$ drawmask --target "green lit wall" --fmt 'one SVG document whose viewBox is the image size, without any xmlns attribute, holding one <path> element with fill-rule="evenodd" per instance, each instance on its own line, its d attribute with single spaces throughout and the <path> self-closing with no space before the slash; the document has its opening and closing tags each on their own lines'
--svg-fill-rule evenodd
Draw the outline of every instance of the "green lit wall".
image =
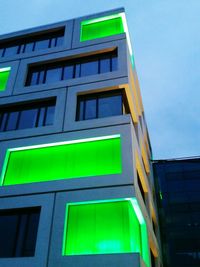
<svg viewBox="0 0 200 267">
<path fill-rule="evenodd" d="M 5 68 L 1 68 L 0 71 L 0 92 L 5 90 L 7 85 L 8 80 L 10 73 L 11 68 L 9 67 Z"/>
<path fill-rule="evenodd" d="M 107 139 L 92 140 L 86 139 L 82 141 L 77 140 L 73 143 L 51 144 L 43 146 L 31 147 L 30 148 L 14 149 L 8 150 L 6 157 L 2 174 L 1 185 L 12 185 L 47 181 L 92 176 L 114 174 L 122 173 L 121 152 L 121 144 L 120 137 L 106 138 Z"/>
<path fill-rule="evenodd" d="M 66 207 L 66 217 L 63 244 L 63 255 L 103 254 L 122 253 L 139 253 L 149 267 L 150 265 L 148 239 L 145 221 L 140 222 L 134 209 L 132 202 L 130 200 L 121 199 L 117 200 L 79 203 L 68 204 Z M 137 207 L 140 211 L 139 205 L 135 201 Z"/>
<path fill-rule="evenodd" d="M 80 40 L 83 41 L 91 40 L 99 38 L 106 37 L 122 33 L 124 33 L 124 29 L 122 16 L 119 14 L 115 15 L 105 17 L 101 17 L 101 18 L 84 21 L 81 22 L 81 36 Z"/>
</svg>

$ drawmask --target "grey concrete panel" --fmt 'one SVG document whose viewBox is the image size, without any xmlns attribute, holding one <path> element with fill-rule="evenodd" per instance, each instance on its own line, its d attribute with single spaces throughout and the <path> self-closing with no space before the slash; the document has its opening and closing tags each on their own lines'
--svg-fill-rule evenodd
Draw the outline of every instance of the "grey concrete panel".
<svg viewBox="0 0 200 267">
<path fill-rule="evenodd" d="M 0 42 L 6 40 L 6 41 L 18 39 L 23 37 L 27 38 L 33 36 L 37 34 L 39 35 L 45 33 L 50 33 L 55 29 L 60 29 L 63 27 L 65 28 L 64 35 L 64 40 L 63 45 L 57 47 L 45 49 L 42 49 L 38 51 L 29 52 L 27 53 L 23 53 L 17 54 L 13 56 L 0 57 L 0 62 L 6 62 L 10 60 L 16 60 L 30 58 L 53 53 L 71 49 L 72 41 L 72 37 L 74 21 L 73 20 L 69 20 L 69 21 L 57 23 L 26 30 L 21 31 L 14 33 L 4 35 L 0 36 Z"/>
<path fill-rule="evenodd" d="M 51 261 L 48 266 L 51 267 L 57 266 L 62 267 L 68 266 L 73 267 L 125 267 L 146 267 L 146 265 L 141 265 L 141 258 L 139 253 L 127 253 L 121 254 L 123 253 L 119 254 L 112 254 L 92 255 L 86 255 L 64 256 L 60 259 L 61 258 L 56 258 L 55 260 L 51 260 Z"/>
<path fill-rule="evenodd" d="M 121 135 L 122 157 L 122 173 L 120 174 L 107 175 L 95 176 L 83 178 L 79 178 L 36 183 L 26 184 L 21 185 L 3 186 L 0 187 L 0 197 L 5 196 L 13 195 L 28 194 L 42 192 L 50 192 L 68 190 L 74 190 L 84 188 L 106 187 L 110 186 L 125 185 L 133 185 L 133 149 L 131 145 L 130 126 L 129 124 L 124 125 L 109 127 L 87 130 L 58 134 L 22 139 L 1 142 L 0 166 L 1 170 L 2 170 L 7 149 L 34 145 L 51 143 L 86 138 L 105 136 L 119 134 Z"/>
<path fill-rule="evenodd" d="M 44 99 L 44 100 L 55 96 L 56 98 L 56 105 L 54 119 L 54 124 L 52 125 L 34 128 L 25 129 L 10 131 L 0 132 L 0 142 L 4 140 L 14 139 L 28 137 L 32 136 L 48 134 L 53 133 L 62 132 L 64 116 L 67 90 L 66 88 L 60 88 L 62 89 L 52 90 L 48 92 L 46 91 L 28 94 L 19 95 L 10 97 L 7 97 L 0 99 L 0 108 L 4 105 L 8 105 L 17 103 L 18 105 L 21 101 L 22 104 L 31 101 L 35 101 Z"/>
<path fill-rule="evenodd" d="M 120 9 L 116 9 L 108 11 L 95 14 L 78 18 L 75 21 L 74 28 L 73 41 L 72 48 L 76 48 L 88 46 L 92 46 L 100 43 L 104 43 L 116 40 L 118 40 L 126 38 L 126 34 L 125 33 L 114 35 L 108 37 L 100 38 L 92 40 L 82 42 L 80 41 L 81 31 L 81 22 L 87 20 L 99 18 L 106 16 L 117 14 L 124 12 L 124 8 L 118 8 Z"/>
<path fill-rule="evenodd" d="M 89 120 L 81 121 L 76 121 L 77 101 L 77 96 L 79 95 L 91 93 L 103 92 L 120 89 L 120 85 L 127 83 L 127 79 L 126 77 L 124 78 L 114 79 L 106 81 L 102 81 L 100 82 L 81 85 L 76 86 L 68 87 L 68 93 L 67 98 L 66 113 L 65 118 L 64 131 L 68 131 L 84 129 L 88 129 L 108 126 L 121 124 L 130 123 L 130 116 L 128 115 L 124 115 L 108 117 Z"/>
<path fill-rule="evenodd" d="M 8 198 L 0 198 L 0 210 L 8 209 L 23 208 L 41 206 L 41 210 L 39 223 L 37 237 L 35 253 L 35 257 L 29 257 L 7 258 L 0 258 L 0 266 L 3 267 L 30 267 L 47 266 L 47 261 L 49 245 L 51 230 L 51 223 L 53 214 L 52 214 L 54 202 L 54 194 L 45 194 L 47 195 L 24 196 Z"/>
<path fill-rule="evenodd" d="M 49 260 L 49 267 L 59 266 L 60 267 L 69 266 L 78 267 L 92 266 L 90 267 L 96 266 L 103 267 L 101 266 L 126 267 L 133 266 L 137 267 L 140 266 L 140 257 L 138 253 L 118 254 L 86 255 L 62 256 L 62 252 L 64 229 L 66 207 L 66 203 L 70 203 L 87 201 L 106 200 L 110 200 L 118 198 L 130 198 L 135 196 L 135 194 L 133 186 L 125 186 L 123 187 L 117 187 L 98 189 L 86 190 L 82 190 L 70 192 L 57 193 L 56 198 L 55 210 L 53 223 L 52 238 Z"/>
<path fill-rule="evenodd" d="M 11 67 L 10 74 L 10 76 L 9 76 L 6 88 L 4 91 L 0 91 L 0 98 L 3 97 L 8 96 L 12 94 L 16 79 L 16 77 L 19 65 L 19 61 L 11 61 L 4 63 L 0 63 L 0 68 L 2 68 Z"/>
<path fill-rule="evenodd" d="M 44 90 L 48 90 L 62 87 L 66 86 L 70 86 L 89 83 L 93 83 L 97 81 L 114 79 L 120 77 L 127 77 L 128 75 L 127 71 L 126 54 L 127 50 L 126 47 L 126 43 L 124 39 L 119 41 L 114 41 L 109 43 L 99 44 L 95 46 L 91 47 L 86 47 L 78 49 L 60 52 L 58 53 L 53 53 L 44 56 L 40 56 L 36 58 L 32 58 L 26 59 L 21 61 L 17 78 L 14 94 L 18 94 L 27 93 Z M 118 50 L 118 70 L 116 71 L 100 74 L 87 76 L 73 79 L 60 81 L 50 84 L 44 84 L 32 86 L 25 86 L 26 76 L 27 78 L 28 67 L 32 65 L 44 64 L 52 62 L 60 61 L 68 59 L 72 59 L 95 54 L 100 53 L 111 51 L 117 48 Z"/>
</svg>

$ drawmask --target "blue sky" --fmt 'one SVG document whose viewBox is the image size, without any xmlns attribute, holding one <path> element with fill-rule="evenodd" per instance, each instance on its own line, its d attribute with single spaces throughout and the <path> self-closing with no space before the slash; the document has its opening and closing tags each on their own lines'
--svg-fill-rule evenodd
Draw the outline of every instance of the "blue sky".
<svg viewBox="0 0 200 267">
<path fill-rule="evenodd" d="M 60 21 L 124 6 L 125 7 L 132 43 L 138 76 L 140 84 L 143 101 L 154 157 L 156 159 L 197 156 L 200 156 L 200 107 L 199 103 L 200 99 L 200 36 L 199 32 L 200 26 L 200 0 L 118 0 L 84 0 L 20 0 L 16 1 L 12 0 L 7 0 L 1 5 L 0 28 L 0 34 L 16 31 L 28 28 Z"/>
</svg>

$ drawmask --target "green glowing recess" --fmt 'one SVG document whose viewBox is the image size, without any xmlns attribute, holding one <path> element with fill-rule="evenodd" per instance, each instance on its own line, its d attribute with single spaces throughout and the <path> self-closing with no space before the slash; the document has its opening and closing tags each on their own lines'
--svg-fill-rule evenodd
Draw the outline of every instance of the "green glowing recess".
<svg viewBox="0 0 200 267">
<path fill-rule="evenodd" d="M 122 172 L 121 153 L 121 143 L 119 135 L 115 136 L 112 136 L 79 140 L 75 140 L 67 142 L 41 145 L 33 147 L 28 147 L 12 149 L 8 149 L 4 165 L 1 181 L 1 185 L 11 185 L 49 181 L 54 180 L 75 178 L 93 176 L 113 174 L 117 174 Z"/>
<path fill-rule="evenodd" d="M 10 73 L 11 68 L 9 67 L 5 67 L 7 68 L 0 68 L 0 92 L 5 90 L 6 89 L 8 80 Z"/>
<path fill-rule="evenodd" d="M 95 19 L 84 21 L 81 22 L 81 41 L 86 41 L 104 37 L 112 36 L 113 35 L 120 34 L 125 32 L 124 28 L 123 21 L 121 14 L 115 14 L 117 15 L 112 15 Z"/>
<path fill-rule="evenodd" d="M 139 253 L 147 265 L 148 267 L 150 266 L 149 255 L 148 238 L 145 220 L 144 220 L 136 199 L 116 199 L 114 200 L 108 200 L 91 202 L 71 203 L 66 205 L 66 213 L 64 234 L 63 241 L 63 256 L 70 255 L 106 254 L 119 253 Z"/>
</svg>

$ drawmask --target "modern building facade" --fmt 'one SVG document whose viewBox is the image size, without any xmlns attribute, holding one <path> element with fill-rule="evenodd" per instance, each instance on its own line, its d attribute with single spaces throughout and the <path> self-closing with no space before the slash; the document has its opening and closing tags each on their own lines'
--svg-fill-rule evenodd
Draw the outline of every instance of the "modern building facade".
<svg viewBox="0 0 200 267">
<path fill-rule="evenodd" d="M 162 266 L 159 241 L 158 222 L 153 182 L 152 167 L 150 160 L 151 151 L 137 76 L 124 12 L 123 8 L 6 35 L 0 37 L 0 164 L 1 171 L 0 202 L 0 267 L 35 267 L 72 266 L 76 267 L 111 266 L 119 267 L 140 266 Z"/>
<path fill-rule="evenodd" d="M 200 158 L 184 158 L 186 159 L 159 160 L 154 162 L 153 166 L 155 173 L 155 177 L 157 184 L 157 194 L 160 223 L 161 239 L 163 251 L 163 262 L 165 267 L 195 267 L 200 266 Z"/>
</svg>

